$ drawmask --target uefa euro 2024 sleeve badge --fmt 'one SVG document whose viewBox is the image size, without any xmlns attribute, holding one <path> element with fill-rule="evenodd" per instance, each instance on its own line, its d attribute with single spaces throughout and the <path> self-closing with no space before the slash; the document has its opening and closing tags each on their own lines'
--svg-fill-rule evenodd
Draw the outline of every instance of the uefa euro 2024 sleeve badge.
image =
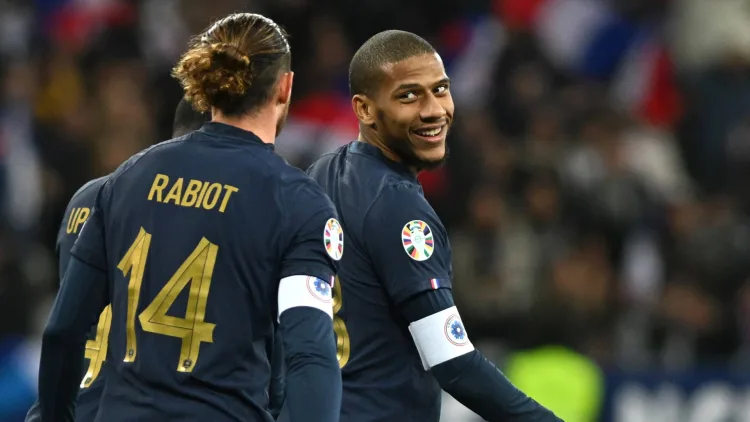
<svg viewBox="0 0 750 422">
<path fill-rule="evenodd" d="M 342 228 L 339 222 L 335 218 L 330 218 L 326 223 L 324 230 L 324 245 L 329 256 L 333 259 L 337 261 L 342 258 L 344 245 L 344 236 Z"/>
<path fill-rule="evenodd" d="M 403 228 L 402 233 L 402 244 L 408 256 L 417 261 L 424 261 L 428 259 L 432 256 L 434 249 L 434 241 L 431 229 L 424 221 L 418 220 L 409 221 Z"/>
</svg>

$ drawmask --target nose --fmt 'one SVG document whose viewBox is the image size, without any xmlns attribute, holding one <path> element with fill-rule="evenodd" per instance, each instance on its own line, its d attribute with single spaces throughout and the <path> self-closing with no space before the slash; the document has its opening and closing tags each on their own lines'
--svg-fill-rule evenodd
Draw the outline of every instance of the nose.
<svg viewBox="0 0 750 422">
<path fill-rule="evenodd" d="M 438 121 L 442 119 L 447 115 L 446 110 L 441 103 L 440 99 L 433 95 L 426 95 L 425 103 L 420 113 L 421 120 L 427 122 L 431 122 Z"/>
</svg>

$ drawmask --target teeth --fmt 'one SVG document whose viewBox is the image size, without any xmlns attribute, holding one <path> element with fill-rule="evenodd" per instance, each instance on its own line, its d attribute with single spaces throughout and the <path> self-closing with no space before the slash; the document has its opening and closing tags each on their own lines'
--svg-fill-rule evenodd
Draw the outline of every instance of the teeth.
<svg viewBox="0 0 750 422">
<path fill-rule="evenodd" d="M 441 133 L 442 129 L 442 127 L 441 127 L 429 130 L 427 130 L 417 131 L 418 134 L 422 136 L 426 136 L 430 137 L 435 136 Z"/>
</svg>

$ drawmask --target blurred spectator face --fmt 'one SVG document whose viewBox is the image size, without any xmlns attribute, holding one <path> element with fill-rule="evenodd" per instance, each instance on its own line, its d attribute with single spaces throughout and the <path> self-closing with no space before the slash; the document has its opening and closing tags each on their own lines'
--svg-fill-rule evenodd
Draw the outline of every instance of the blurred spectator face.
<svg viewBox="0 0 750 422">
<path fill-rule="evenodd" d="M 533 64 L 527 64 L 518 67 L 512 75 L 511 84 L 512 91 L 517 100 L 520 104 L 529 105 L 543 96 L 547 91 L 548 82 L 545 74 L 539 65 Z"/>
<path fill-rule="evenodd" d="M 611 172 L 617 172 L 626 168 L 626 156 L 623 143 L 623 131 L 619 123 L 612 117 L 606 117 L 593 120 L 585 124 L 582 130 L 582 138 L 598 153 L 606 167 Z"/>
<path fill-rule="evenodd" d="M 326 15 L 322 15 L 314 19 L 312 23 L 312 30 L 315 38 L 314 44 L 316 63 L 321 73 L 328 75 L 347 68 L 350 56 L 348 47 L 344 33 L 337 19 Z"/>
<path fill-rule="evenodd" d="M 410 58 L 384 67 L 384 77 L 374 101 L 374 110 L 376 118 L 375 131 L 385 145 L 395 152 L 405 164 L 422 169 L 432 169 L 442 164 L 447 156 L 446 137 L 453 118 L 454 106 L 447 82 L 447 76 L 441 58 L 436 54 Z"/>
<path fill-rule="evenodd" d="M 480 112 L 473 112 L 459 119 L 460 131 L 468 138 L 482 145 L 487 139 L 495 137 L 497 134 L 497 130 L 493 127 L 493 123 L 490 117 L 486 113 Z"/>
<path fill-rule="evenodd" d="M 693 202 L 685 202 L 674 206 L 669 214 L 669 222 L 671 231 L 678 239 L 687 237 L 695 231 L 699 226 L 703 217 L 703 208 L 699 203 Z"/>
<path fill-rule="evenodd" d="M 717 321 L 719 311 L 715 305 L 709 297 L 690 285 L 685 285 L 675 284 L 667 287 L 661 302 L 661 310 L 664 316 L 672 321 L 700 332 L 708 331 Z"/>
<path fill-rule="evenodd" d="M 3 82 L 3 91 L 5 96 L 9 103 L 28 101 L 33 97 L 35 84 L 33 83 L 36 75 L 34 67 L 30 63 L 20 62 L 10 64 Z"/>
<path fill-rule="evenodd" d="M 526 192 L 526 200 L 528 212 L 533 220 L 543 222 L 548 222 L 553 220 L 558 216 L 559 204 L 558 189 L 554 182 L 545 178 L 541 177 L 536 180 L 532 181 Z"/>
<path fill-rule="evenodd" d="M 513 170 L 515 162 L 515 154 L 507 141 L 493 137 L 484 142 L 481 148 L 481 156 L 482 174 L 488 181 L 492 181 L 498 183 L 507 183 L 510 174 Z"/>
<path fill-rule="evenodd" d="M 557 291 L 564 301 L 580 311 L 596 312 L 606 310 L 611 281 L 611 269 L 607 261 L 605 244 L 599 239 L 592 239 L 592 243 L 566 259 L 556 264 L 553 273 L 553 281 Z"/>
<path fill-rule="evenodd" d="M 103 134 L 99 139 L 100 142 L 97 162 L 100 166 L 101 173 L 109 173 L 117 169 L 124 161 L 137 152 L 143 147 L 142 140 L 138 137 L 131 134 L 118 131 L 111 131 Z"/>
<path fill-rule="evenodd" d="M 556 141 L 560 135 L 560 116 L 555 108 L 541 106 L 532 113 L 529 129 L 529 136 L 532 141 L 541 141 L 545 143 L 550 143 Z"/>
<path fill-rule="evenodd" d="M 487 186 L 478 190 L 472 197 L 470 204 L 470 210 L 475 228 L 495 230 L 501 225 L 503 219 L 504 207 L 503 201 L 497 190 L 491 186 Z"/>
<path fill-rule="evenodd" d="M 97 85 L 103 111 L 110 123 L 127 122 L 126 126 L 136 128 L 148 126 L 149 117 L 142 93 L 142 88 L 145 84 L 145 73 L 141 65 L 135 62 L 123 61 L 109 64 L 102 67 L 98 75 Z"/>
<path fill-rule="evenodd" d="M 531 117 L 528 124 L 527 147 L 527 160 L 535 166 L 553 167 L 559 162 L 561 153 L 560 148 L 565 146 L 561 143 L 561 118 L 560 111 L 553 106 L 541 105 L 532 111 Z"/>
</svg>

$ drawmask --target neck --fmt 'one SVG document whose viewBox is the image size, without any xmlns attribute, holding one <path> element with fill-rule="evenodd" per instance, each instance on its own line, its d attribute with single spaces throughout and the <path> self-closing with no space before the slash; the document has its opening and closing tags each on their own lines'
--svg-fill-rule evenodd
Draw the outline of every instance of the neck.
<svg viewBox="0 0 750 422">
<path fill-rule="evenodd" d="M 233 116 L 227 116 L 214 108 L 212 111 L 212 121 L 229 125 L 234 126 L 253 133 L 265 143 L 274 145 L 276 136 L 276 130 L 275 119 L 270 110 L 263 110 L 259 112 L 245 115 L 237 117 Z"/>
<path fill-rule="evenodd" d="M 377 134 L 370 130 L 366 130 L 360 126 L 360 131 L 358 137 L 358 141 L 367 143 L 376 147 L 382 152 L 384 156 L 392 161 L 401 163 L 403 160 L 393 151 L 388 147 L 385 144 L 382 140 Z M 409 165 L 409 168 L 415 175 L 419 173 L 419 170 L 415 167 Z"/>
</svg>

